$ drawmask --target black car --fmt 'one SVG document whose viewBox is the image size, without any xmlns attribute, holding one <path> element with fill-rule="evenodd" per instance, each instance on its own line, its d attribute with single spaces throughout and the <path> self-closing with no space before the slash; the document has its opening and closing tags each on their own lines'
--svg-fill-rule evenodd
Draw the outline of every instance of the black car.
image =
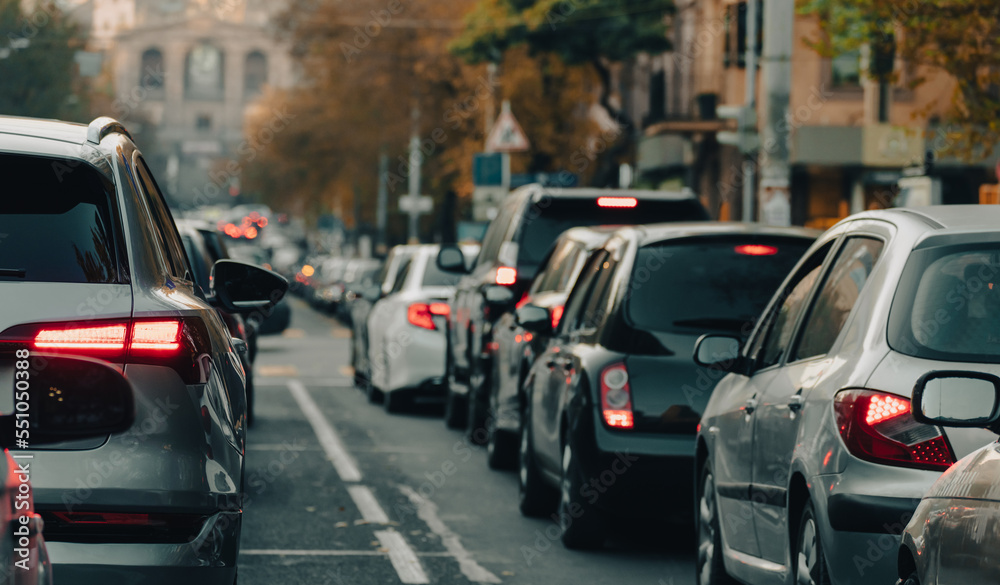
<svg viewBox="0 0 1000 585">
<path fill-rule="evenodd" d="M 498 319 L 493 329 L 492 379 L 489 389 L 489 413 L 486 423 L 487 433 L 487 462 L 492 469 L 506 469 L 516 466 L 521 421 L 520 416 L 525 404 L 522 386 L 535 357 L 547 347 L 550 335 L 527 331 L 518 323 L 514 312 L 508 310 Z M 605 244 L 617 228 L 610 227 L 584 228 L 569 229 L 562 234 L 553 246 L 531 287 L 518 302 L 518 306 L 529 303 L 548 310 L 553 330 L 557 327 L 563 313 L 566 299 L 591 253 Z"/>
<path fill-rule="evenodd" d="M 568 228 L 609 224 L 630 225 L 653 222 L 708 220 L 708 213 L 691 191 L 677 192 L 586 189 L 553 189 L 530 184 L 511 193 L 488 228 L 478 258 L 470 270 L 456 247 L 443 246 L 438 258 L 439 268 L 465 274 L 458 287 L 453 305 L 454 318 L 450 324 L 449 389 L 446 401 L 446 424 L 453 428 L 467 427 L 469 439 L 481 444 L 488 438 L 484 427 L 488 409 L 492 331 L 496 319 L 511 307 L 486 300 L 485 292 L 496 285 L 509 287 L 512 299 L 519 299 L 529 288 L 543 260 L 558 236 Z"/>
<path fill-rule="evenodd" d="M 519 491 L 521 513 L 531 516 L 548 514 L 557 501 L 563 542 L 569 548 L 596 548 L 604 542 L 608 520 L 637 514 L 689 519 L 696 429 L 717 379 L 721 376 L 692 362 L 692 351 L 699 336 L 710 330 L 748 336 L 757 316 L 816 236 L 811 230 L 732 224 L 704 223 L 623 228 L 590 257 L 567 300 L 564 313 L 544 352 L 535 359 L 525 382 L 526 404 L 520 440 Z M 548 335 L 552 328 L 550 311 L 527 303 L 517 310 L 517 319 L 526 330 Z"/>
</svg>

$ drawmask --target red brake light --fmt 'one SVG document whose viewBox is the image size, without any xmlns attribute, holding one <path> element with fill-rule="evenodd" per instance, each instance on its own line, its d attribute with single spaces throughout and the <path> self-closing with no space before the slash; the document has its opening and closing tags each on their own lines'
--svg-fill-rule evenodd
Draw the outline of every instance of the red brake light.
<svg viewBox="0 0 1000 585">
<path fill-rule="evenodd" d="M 434 316 L 447 316 L 450 311 L 449 306 L 445 303 L 413 303 L 408 307 L 407 314 L 407 318 L 409 323 L 415 326 L 426 329 L 433 330 L 437 329 L 433 319 Z"/>
<path fill-rule="evenodd" d="M 559 323 L 564 312 L 564 306 L 557 305 L 551 308 L 550 313 L 552 328 L 554 330 L 556 329 Z"/>
<path fill-rule="evenodd" d="M 636 198 L 632 197 L 598 197 L 597 202 L 598 206 L 604 208 L 635 208 L 638 202 Z"/>
<path fill-rule="evenodd" d="M 774 246 L 755 244 L 748 244 L 746 245 L 740 245 L 735 247 L 735 252 L 742 255 L 757 256 L 769 256 L 777 254 L 779 250 Z"/>
<path fill-rule="evenodd" d="M 618 363 L 607 367 L 600 373 L 600 382 L 602 413 L 606 424 L 613 428 L 626 430 L 634 428 L 634 417 L 632 408 L 628 374 L 624 363 Z"/>
<path fill-rule="evenodd" d="M 504 285 L 506 286 L 516 284 L 517 272 L 516 268 L 502 266 L 497 269 L 496 277 L 495 281 L 497 285 Z"/>
<path fill-rule="evenodd" d="M 44 349 L 111 350 L 122 351 L 125 347 L 126 324 L 116 324 L 107 326 L 87 327 L 68 327 L 39 330 L 34 339 L 35 348 Z"/>
<path fill-rule="evenodd" d="M 835 396 L 835 411 L 840 434 L 849 451 L 858 458 L 875 463 L 897 466 L 940 471 L 946 469 L 955 462 L 955 457 L 948 443 L 937 427 L 916 422 L 910 412 L 910 400 L 904 397 L 870 390 L 845 390 Z"/>
<path fill-rule="evenodd" d="M 180 322 L 176 320 L 169 321 L 147 322 L 136 322 L 133 327 L 133 333 L 131 345 L 131 349 L 143 350 L 172 351 L 179 349 L 178 337 L 180 332 Z"/>
</svg>

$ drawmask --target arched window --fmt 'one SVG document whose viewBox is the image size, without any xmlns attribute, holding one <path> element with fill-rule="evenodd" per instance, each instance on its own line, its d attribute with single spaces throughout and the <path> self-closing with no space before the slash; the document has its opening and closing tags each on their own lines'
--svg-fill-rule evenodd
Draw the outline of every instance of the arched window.
<svg viewBox="0 0 1000 585">
<path fill-rule="evenodd" d="M 262 86 L 267 82 L 268 76 L 268 67 L 267 58 L 261 51 L 253 51 L 247 55 L 245 66 L 245 89 L 248 94 L 255 94 L 260 92 Z"/>
<path fill-rule="evenodd" d="M 219 49 L 208 43 L 201 43 L 190 50 L 187 55 L 185 69 L 185 82 L 186 92 L 189 97 L 205 99 L 218 99 L 223 96 L 224 84 L 223 76 L 224 68 L 224 55 Z"/>
<path fill-rule="evenodd" d="M 165 76 L 163 57 L 161 51 L 155 48 L 150 48 L 142 53 L 141 60 L 141 65 L 139 73 L 139 85 L 145 89 L 162 89 L 164 85 L 164 74 Z"/>
</svg>

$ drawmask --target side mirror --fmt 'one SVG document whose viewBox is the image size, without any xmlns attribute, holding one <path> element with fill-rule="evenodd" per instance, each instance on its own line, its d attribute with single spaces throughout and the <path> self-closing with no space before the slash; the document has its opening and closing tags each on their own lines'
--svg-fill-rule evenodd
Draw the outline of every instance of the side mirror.
<svg viewBox="0 0 1000 585">
<path fill-rule="evenodd" d="M 701 336 L 696 342 L 693 354 L 693 360 L 697 365 L 727 372 L 735 372 L 739 370 L 743 360 L 740 355 L 741 343 L 740 338 L 732 336 L 710 334 Z"/>
<path fill-rule="evenodd" d="M 276 273 L 258 266 L 231 260 L 219 260 L 212 266 L 211 291 L 216 302 L 228 312 L 246 314 L 270 309 L 282 298 L 288 289 L 288 281 Z"/>
<path fill-rule="evenodd" d="M 27 380 L 14 381 L 15 413 L 0 417 L 0 444 L 6 448 L 18 447 L 17 440 L 26 440 L 30 446 L 103 436 L 128 430 L 133 425 L 136 414 L 133 390 L 127 379 L 116 369 L 108 363 L 88 358 L 61 356 L 46 354 L 32 354 L 30 361 L 31 368 Z M 27 413 L 27 429 L 21 422 Z"/>
<path fill-rule="evenodd" d="M 917 382 L 913 391 L 913 404 L 912 408 L 914 419 L 920 423 L 956 427 L 991 427 L 1000 417 L 1000 377 L 982 372 L 956 371 L 934 371 L 923 375 Z"/>
<path fill-rule="evenodd" d="M 517 323 L 526 330 L 536 334 L 542 335 L 551 334 L 553 329 L 550 315 L 547 309 L 528 303 L 518 308 L 515 313 Z"/>
<path fill-rule="evenodd" d="M 459 246 L 453 245 L 442 245 L 436 259 L 436 264 L 438 268 L 445 272 L 464 274 L 468 273 L 464 254 Z"/>
<path fill-rule="evenodd" d="M 492 285 L 485 288 L 483 294 L 486 302 L 491 308 L 501 310 L 505 309 L 514 303 L 514 293 L 508 287 L 497 285 Z"/>
</svg>

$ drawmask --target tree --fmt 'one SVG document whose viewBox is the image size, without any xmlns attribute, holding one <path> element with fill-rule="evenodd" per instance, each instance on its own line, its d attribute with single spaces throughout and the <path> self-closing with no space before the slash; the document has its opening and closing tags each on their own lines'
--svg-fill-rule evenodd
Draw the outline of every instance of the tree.
<svg viewBox="0 0 1000 585">
<path fill-rule="evenodd" d="M 0 113 L 4 114 L 46 118 L 81 119 L 87 110 L 81 84 L 76 73 L 75 54 L 84 44 L 77 26 L 52 2 L 39 2 L 30 10 L 25 9 L 26 4 L 18 0 L 0 0 L 0 81 Z"/>
<path fill-rule="evenodd" d="M 526 45 L 532 53 L 553 54 L 570 66 L 589 65 L 598 78 L 600 90 L 598 103 L 620 127 L 620 138 L 602 156 L 592 181 L 600 187 L 613 182 L 617 159 L 631 150 L 637 125 L 614 101 L 612 68 L 616 64 L 625 62 L 640 53 L 658 54 L 669 50 L 671 46 L 667 34 L 667 16 L 674 11 L 673 0 L 478 0 L 475 10 L 467 16 L 465 30 L 452 45 L 453 52 L 472 62 L 498 61 L 514 47 Z"/>
<path fill-rule="evenodd" d="M 914 78 L 911 84 L 914 88 L 926 82 L 932 71 L 944 72 L 956 81 L 955 91 L 941 122 L 946 129 L 950 153 L 973 158 L 987 156 L 1000 141 L 1000 56 L 1000 3 L 993 0 L 856 0 L 800 0 L 800 13 L 818 15 L 823 37 L 810 42 L 822 54 L 831 55 L 868 46 L 877 58 L 872 59 L 872 77 L 895 78 L 899 72 L 890 72 L 891 56 L 894 51 L 897 60 L 922 73 Z"/>
</svg>

